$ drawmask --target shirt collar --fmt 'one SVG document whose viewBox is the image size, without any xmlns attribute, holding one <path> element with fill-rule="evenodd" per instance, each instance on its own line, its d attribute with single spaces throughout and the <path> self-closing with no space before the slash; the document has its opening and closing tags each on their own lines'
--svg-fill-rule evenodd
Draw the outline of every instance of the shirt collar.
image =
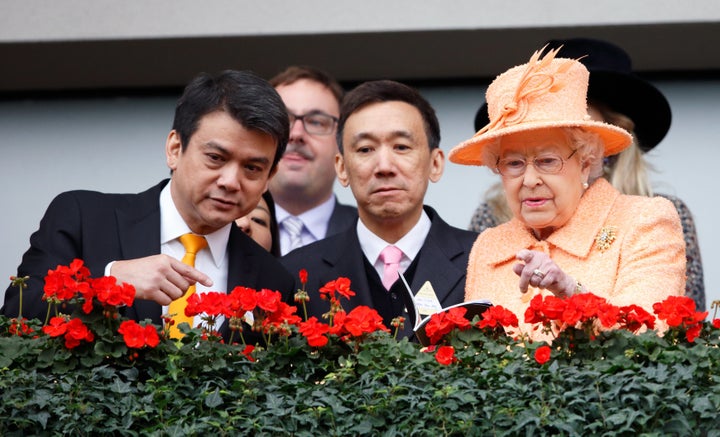
<svg viewBox="0 0 720 437">
<path fill-rule="evenodd" d="M 182 235 L 192 232 L 181 216 L 172 198 L 170 188 L 172 180 L 162 190 L 160 196 L 161 230 L 160 228 L 161 244 L 165 244 L 169 242 L 177 239 Z M 218 266 L 222 265 L 226 254 L 232 222 L 225 226 L 209 234 L 205 235 L 214 263 Z"/>
<path fill-rule="evenodd" d="M 399 240 L 393 245 L 399 248 L 403 253 L 403 258 L 409 260 L 414 260 L 421 249 L 430 230 L 432 223 L 425 211 L 423 210 L 419 219 L 415 226 Z M 370 231 L 362 222 L 362 220 L 358 220 L 356 228 L 358 237 L 362 250 L 365 255 L 373 264 L 377 262 L 381 252 L 385 247 L 391 244 Z"/>
</svg>

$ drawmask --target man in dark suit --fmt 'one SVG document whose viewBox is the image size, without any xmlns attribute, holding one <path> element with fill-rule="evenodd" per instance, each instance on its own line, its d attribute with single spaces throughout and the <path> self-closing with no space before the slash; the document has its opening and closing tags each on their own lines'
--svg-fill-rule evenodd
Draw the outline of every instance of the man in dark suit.
<svg viewBox="0 0 720 437">
<path fill-rule="evenodd" d="M 338 143 L 341 149 L 335 164 L 340 183 L 351 188 L 358 205 L 359 220 L 351 229 L 294 251 L 281 260 L 292 274 L 304 269 L 308 271 L 309 315 L 320 318 L 329 308 L 328 302 L 320 299 L 317 290 L 327 282 L 342 276 L 351 279 L 351 288 L 357 295 L 342 305 L 346 311 L 358 305 L 367 305 L 377 310 L 388 327 L 393 318 L 405 314 L 398 271 L 403 274 L 414 293 L 423 288 L 425 297 L 434 297 L 436 306 L 446 307 L 463 301 L 468 257 L 477 233 L 448 226 L 432 208 L 422 205 L 429 182 L 437 182 L 441 177 L 444 167 L 444 155 L 439 147 L 440 137 L 439 124 L 433 108 L 416 90 L 394 81 L 375 81 L 362 84 L 345 96 L 338 125 Z M 410 336 L 413 330 L 408 321 L 401 336 Z"/>
<path fill-rule="evenodd" d="M 353 226 L 357 218 L 357 208 L 340 204 L 332 192 L 336 178 L 334 162 L 338 149 L 335 135 L 343 89 L 333 78 L 324 72 L 311 67 L 291 66 L 271 79 L 270 83 L 275 87 L 286 105 L 290 118 L 290 134 L 288 146 L 278 166 L 278 172 L 271 182 L 270 189 L 276 204 L 276 217 L 279 224 L 281 254 L 285 254 L 296 248 L 341 232 Z"/>
<path fill-rule="evenodd" d="M 18 276 L 29 276 L 29 286 L 23 293 L 23 317 L 45 319 L 47 305 L 42 301 L 44 276 L 59 265 L 68 265 L 75 257 L 84 260 L 93 277 L 111 275 L 136 287 L 135 304 L 126 310 L 126 315 L 137 320 L 150 319 L 160 325 L 170 303 L 181 297 L 191 285 L 197 283 L 197 293 L 210 290 L 227 292 L 238 286 L 279 290 L 288 298 L 293 289 L 293 279 L 273 257 L 231 223 L 252 210 L 265 190 L 285 147 L 288 136 L 287 112 L 278 94 L 267 82 L 248 72 L 226 71 L 214 76 L 203 74 L 194 79 L 185 89 L 176 106 L 173 127 L 166 141 L 166 159 L 172 177 L 140 194 L 109 194 L 86 191 L 60 193 L 49 206 L 18 269 Z M 203 236 L 208 246 L 196 253 L 195 268 L 181 262 L 185 250 L 178 237 L 187 233 Z M 17 316 L 19 304 L 18 290 L 12 286 L 6 292 L 2 314 Z"/>
</svg>

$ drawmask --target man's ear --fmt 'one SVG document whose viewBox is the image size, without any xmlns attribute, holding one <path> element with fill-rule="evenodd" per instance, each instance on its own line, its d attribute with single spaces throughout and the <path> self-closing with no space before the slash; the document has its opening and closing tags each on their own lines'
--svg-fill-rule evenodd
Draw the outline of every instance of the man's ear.
<svg viewBox="0 0 720 437">
<path fill-rule="evenodd" d="M 429 179 L 434 183 L 439 181 L 443 173 L 444 169 L 444 153 L 439 147 L 431 150 L 431 155 Z"/>
<path fill-rule="evenodd" d="M 349 180 L 344 163 L 343 155 L 338 152 L 335 157 L 335 168 L 337 176 L 339 181 L 343 187 L 349 187 Z"/>
<path fill-rule="evenodd" d="M 182 145 L 179 133 L 175 130 L 171 130 L 167 138 L 166 143 L 166 162 L 171 171 L 174 171 L 177 167 L 179 158 L 182 153 Z"/>
</svg>

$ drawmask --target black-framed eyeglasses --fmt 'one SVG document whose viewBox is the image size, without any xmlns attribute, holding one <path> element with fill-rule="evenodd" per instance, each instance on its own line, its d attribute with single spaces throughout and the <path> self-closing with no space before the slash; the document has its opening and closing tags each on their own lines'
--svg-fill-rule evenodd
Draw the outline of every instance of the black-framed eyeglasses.
<svg viewBox="0 0 720 437">
<path fill-rule="evenodd" d="M 288 112 L 289 120 L 291 129 L 296 120 L 301 120 L 305 130 L 308 134 L 319 135 L 328 135 L 333 133 L 337 122 L 338 122 L 338 118 L 320 111 L 312 111 L 302 115 L 298 115 Z"/>
<path fill-rule="evenodd" d="M 528 165 L 532 164 L 539 173 L 548 174 L 558 174 L 562 169 L 566 160 L 568 160 L 577 152 L 576 148 L 568 157 L 564 159 L 559 155 L 550 153 L 537 156 L 530 162 L 523 158 L 513 157 L 498 159 L 495 168 L 496 172 L 505 177 L 514 178 L 521 176 L 524 174 Z"/>
</svg>

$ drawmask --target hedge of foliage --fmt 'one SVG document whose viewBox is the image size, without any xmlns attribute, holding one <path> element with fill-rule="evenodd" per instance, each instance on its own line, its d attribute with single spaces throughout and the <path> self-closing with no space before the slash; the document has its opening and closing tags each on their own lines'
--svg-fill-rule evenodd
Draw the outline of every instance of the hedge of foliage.
<svg viewBox="0 0 720 437">
<path fill-rule="evenodd" d="M 62 281 L 49 280 L 50 300 L 76 302 L 77 313 L 44 321 L 0 318 L 0 435 L 190 435 L 210 433 L 217 435 L 583 435 L 720 435 L 720 321 L 704 322 L 706 313 L 695 313 L 691 298 L 670 299 L 656 305 L 656 315 L 671 327 L 662 337 L 652 330 L 636 335 L 630 330 L 651 322 L 642 313 L 609 307 L 598 298 L 558 302 L 540 298 L 533 306 L 538 325 L 558 334 L 553 344 L 528 342 L 522 335 L 511 337 L 504 332 L 518 322 L 498 307 L 471 323 L 459 312 L 438 314 L 427 328 L 438 344 L 429 348 L 396 339 L 367 309 L 346 314 L 337 306 L 331 323 L 301 319 L 275 301 L 271 291 L 233 290 L 236 308 L 217 311 L 232 318 L 252 307 L 256 329 L 264 331 L 269 347 L 255 349 L 240 344 L 226 345 L 210 332 L 187 328 L 183 341 L 169 339 L 164 328 L 127 321 L 118 315 L 116 300 L 129 288 L 107 279 L 90 280 L 77 264 L 63 271 Z M 323 290 L 333 305 L 339 305 L 338 295 L 351 295 L 349 284 L 340 279 Z M 210 310 L 210 299 L 196 301 L 196 311 Z M 616 314 L 613 330 L 603 328 L 608 313 Z M 581 303 L 586 313 L 577 315 Z"/>
</svg>

